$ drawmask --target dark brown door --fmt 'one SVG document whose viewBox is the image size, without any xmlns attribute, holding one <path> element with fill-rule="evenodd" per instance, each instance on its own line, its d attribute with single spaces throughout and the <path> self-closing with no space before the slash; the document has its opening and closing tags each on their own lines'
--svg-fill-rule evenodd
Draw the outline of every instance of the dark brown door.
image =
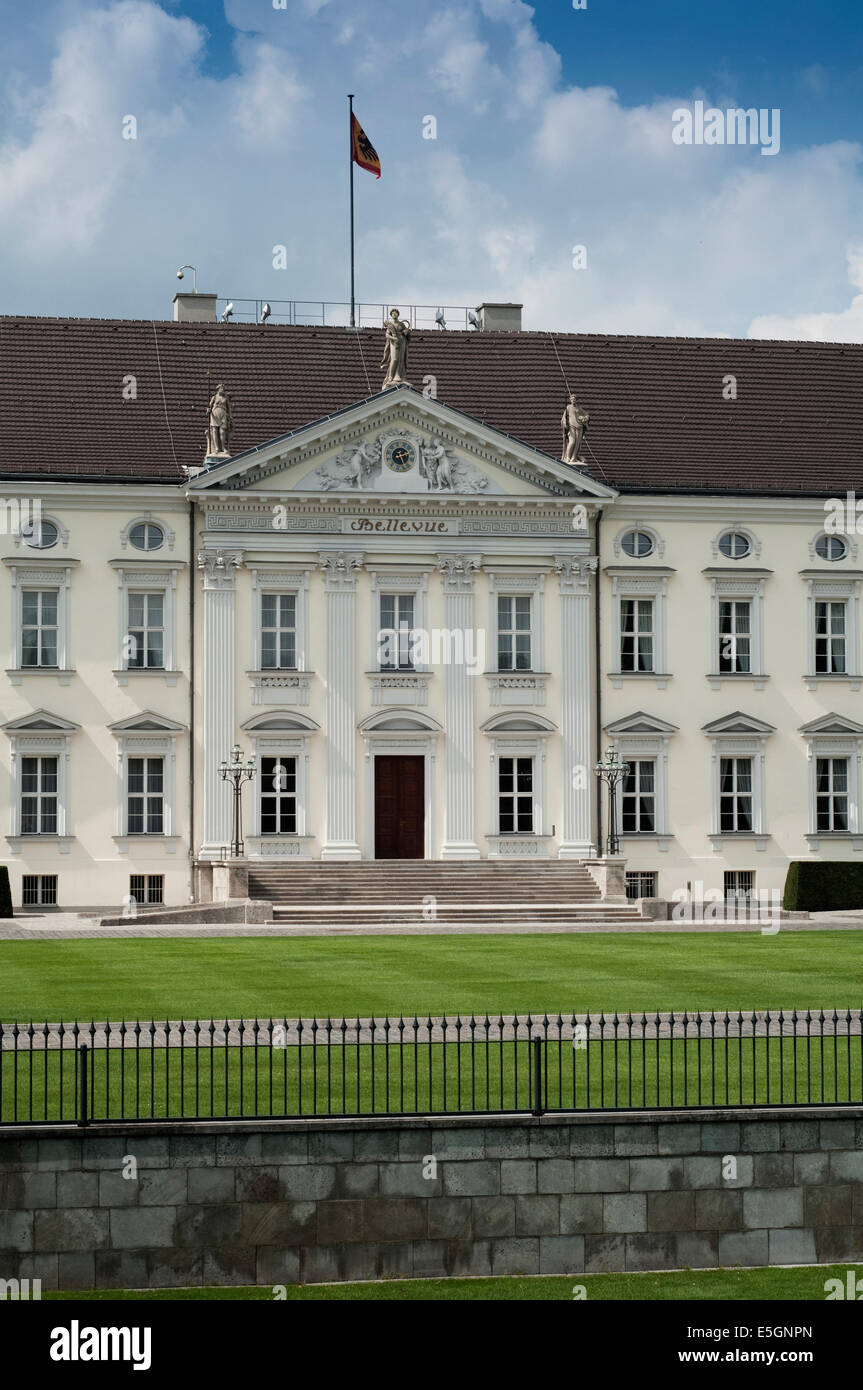
<svg viewBox="0 0 863 1390">
<path fill-rule="evenodd" d="M 381 859 L 424 859 L 424 758 L 417 756 L 377 756 L 374 761 L 375 769 L 375 857 Z"/>
</svg>

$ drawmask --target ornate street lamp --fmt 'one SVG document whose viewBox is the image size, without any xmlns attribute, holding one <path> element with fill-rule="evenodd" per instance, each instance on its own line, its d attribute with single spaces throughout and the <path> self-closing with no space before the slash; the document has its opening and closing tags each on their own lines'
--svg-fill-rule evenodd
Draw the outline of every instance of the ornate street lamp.
<svg viewBox="0 0 863 1390">
<path fill-rule="evenodd" d="M 245 851 L 242 835 L 242 812 L 241 789 L 243 782 L 252 780 L 255 774 L 254 758 L 250 757 L 246 765 L 241 762 L 241 751 L 239 745 L 235 744 L 232 751 L 232 762 L 222 761 L 219 767 L 220 774 L 223 780 L 232 782 L 234 797 L 231 853 L 233 857 L 241 857 Z"/>
<path fill-rule="evenodd" d="M 619 844 L 617 832 L 616 797 L 618 784 L 625 778 L 630 769 L 630 763 L 620 762 L 617 749 L 612 747 L 606 750 L 606 761 L 595 764 L 594 771 L 599 779 L 607 784 L 609 793 L 609 830 L 607 838 L 607 855 L 611 857 L 619 854 Z"/>
</svg>

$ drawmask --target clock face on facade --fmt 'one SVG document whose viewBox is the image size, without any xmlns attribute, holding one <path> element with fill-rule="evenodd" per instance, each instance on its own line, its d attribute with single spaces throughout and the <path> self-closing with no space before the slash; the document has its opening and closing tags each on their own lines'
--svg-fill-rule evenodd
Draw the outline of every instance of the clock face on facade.
<svg viewBox="0 0 863 1390">
<path fill-rule="evenodd" d="M 384 453 L 384 461 L 391 471 L 398 473 L 404 473 L 410 471 L 416 463 L 416 451 L 413 445 L 406 440 L 395 440 L 387 444 Z"/>
</svg>

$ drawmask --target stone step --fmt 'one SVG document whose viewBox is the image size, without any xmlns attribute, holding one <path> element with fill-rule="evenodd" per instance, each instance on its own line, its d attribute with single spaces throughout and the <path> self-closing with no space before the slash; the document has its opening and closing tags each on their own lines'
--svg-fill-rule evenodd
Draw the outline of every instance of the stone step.
<svg viewBox="0 0 863 1390">
<path fill-rule="evenodd" d="M 482 924 L 505 920 L 557 922 L 582 921 L 587 917 L 604 921 L 639 919 L 634 908 L 601 902 L 600 891 L 586 866 L 580 861 L 547 861 L 515 864 L 487 861 L 374 860 L 358 862 L 255 865 L 249 873 L 249 896 L 272 901 L 277 920 L 313 924 L 361 923 L 365 924 L 428 922 L 424 899 L 433 898 L 438 916 L 456 924 Z"/>
</svg>

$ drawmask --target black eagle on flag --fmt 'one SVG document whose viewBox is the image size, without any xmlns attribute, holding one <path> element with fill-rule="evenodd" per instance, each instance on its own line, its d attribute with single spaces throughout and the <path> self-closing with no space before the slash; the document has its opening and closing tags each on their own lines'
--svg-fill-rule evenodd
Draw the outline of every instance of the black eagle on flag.
<svg viewBox="0 0 863 1390">
<path fill-rule="evenodd" d="M 352 159 L 358 166 L 367 171 L 375 174 L 377 178 L 381 178 L 381 166 L 379 156 L 358 121 L 355 115 L 352 115 Z"/>
</svg>

